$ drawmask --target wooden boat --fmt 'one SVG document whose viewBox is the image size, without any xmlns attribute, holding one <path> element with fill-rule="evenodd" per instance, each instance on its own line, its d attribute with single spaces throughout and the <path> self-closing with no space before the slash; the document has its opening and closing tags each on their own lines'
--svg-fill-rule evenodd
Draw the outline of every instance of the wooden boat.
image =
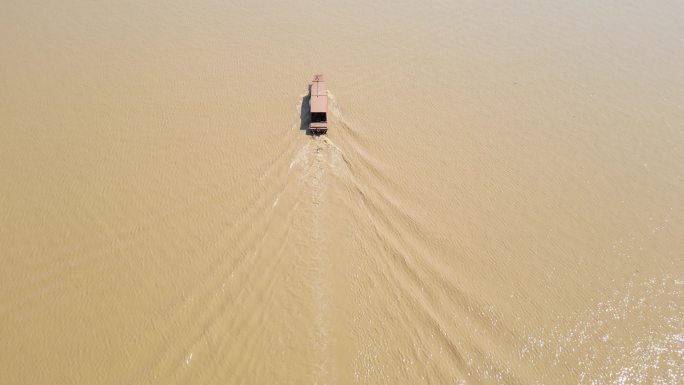
<svg viewBox="0 0 684 385">
<path fill-rule="evenodd" d="M 318 135 L 327 133 L 327 115 L 328 99 L 325 81 L 323 75 L 319 74 L 314 76 L 310 89 L 310 119 L 309 128 L 312 134 Z"/>
</svg>

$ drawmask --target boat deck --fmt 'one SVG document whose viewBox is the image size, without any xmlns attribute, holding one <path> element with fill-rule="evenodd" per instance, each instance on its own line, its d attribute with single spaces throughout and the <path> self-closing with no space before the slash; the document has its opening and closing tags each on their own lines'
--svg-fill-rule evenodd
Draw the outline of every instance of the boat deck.
<svg viewBox="0 0 684 385">
<path fill-rule="evenodd" d="M 327 93 L 326 84 L 323 75 L 315 75 L 314 79 L 311 85 L 310 100 L 310 104 L 311 112 L 322 112 L 327 113 L 328 100 Z"/>
</svg>

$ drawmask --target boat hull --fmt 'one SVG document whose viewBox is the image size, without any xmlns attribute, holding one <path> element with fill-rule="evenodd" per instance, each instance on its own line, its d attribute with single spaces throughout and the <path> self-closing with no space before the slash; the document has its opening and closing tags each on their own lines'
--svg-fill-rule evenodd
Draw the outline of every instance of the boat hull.
<svg viewBox="0 0 684 385">
<path fill-rule="evenodd" d="M 309 128 L 311 133 L 316 135 L 325 134 L 327 131 L 327 116 L 328 102 L 327 89 L 323 75 L 315 75 L 310 88 L 310 97 L 309 101 L 310 113 L 310 119 Z"/>
</svg>

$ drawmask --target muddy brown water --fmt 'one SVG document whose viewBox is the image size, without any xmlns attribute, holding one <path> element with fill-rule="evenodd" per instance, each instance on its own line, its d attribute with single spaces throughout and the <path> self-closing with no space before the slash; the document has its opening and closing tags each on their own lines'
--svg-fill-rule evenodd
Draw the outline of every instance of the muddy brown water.
<svg viewBox="0 0 684 385">
<path fill-rule="evenodd" d="M 413 1 L 187 2 L 3 1 L 0 14 L 0 384 L 675 384 L 684 382 L 684 28 L 682 2 Z M 313 73 L 325 73 L 330 91 L 331 121 L 328 136 L 310 137 L 301 130 L 301 104 Z"/>
</svg>

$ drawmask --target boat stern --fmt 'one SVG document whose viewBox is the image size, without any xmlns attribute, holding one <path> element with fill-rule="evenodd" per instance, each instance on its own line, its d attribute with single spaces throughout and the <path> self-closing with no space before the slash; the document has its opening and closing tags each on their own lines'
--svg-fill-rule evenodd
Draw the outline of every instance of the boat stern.
<svg viewBox="0 0 684 385">
<path fill-rule="evenodd" d="M 327 131 L 327 122 L 312 122 L 309 124 L 309 128 L 312 133 L 317 135 L 321 134 L 325 134 Z"/>
</svg>

